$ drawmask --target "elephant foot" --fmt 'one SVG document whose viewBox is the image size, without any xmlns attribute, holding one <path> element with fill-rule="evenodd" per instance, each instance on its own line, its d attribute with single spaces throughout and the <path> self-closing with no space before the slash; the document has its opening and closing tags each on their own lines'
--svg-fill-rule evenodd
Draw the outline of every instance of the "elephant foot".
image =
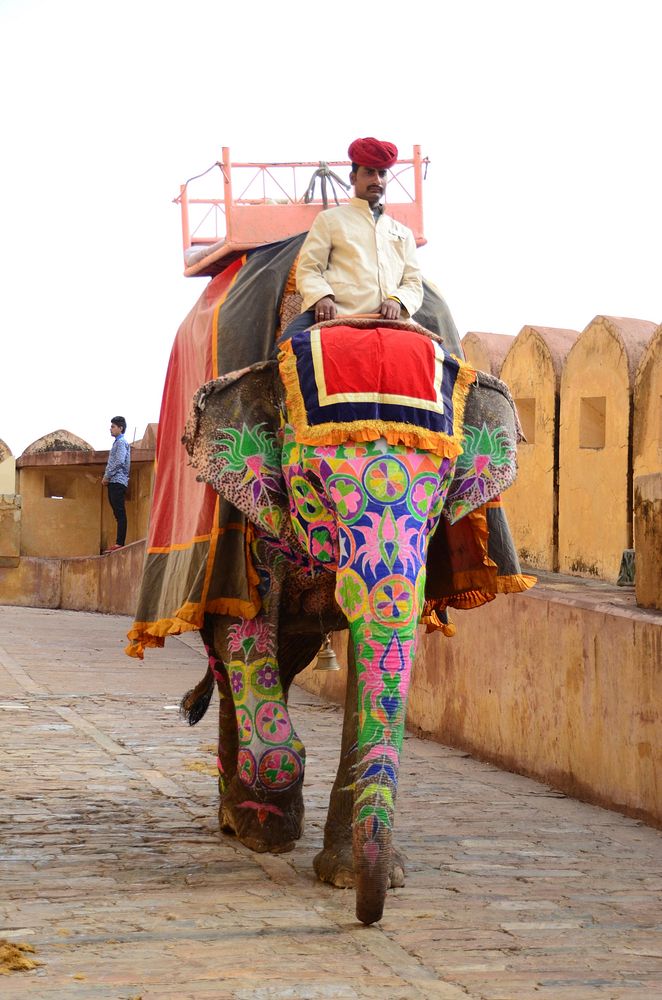
<svg viewBox="0 0 662 1000">
<path fill-rule="evenodd" d="M 313 858 L 313 868 L 318 878 L 339 888 L 353 888 L 355 884 L 355 879 L 351 835 L 351 831 L 346 839 L 329 847 L 325 847 Z M 397 848 L 393 848 L 390 862 L 388 888 L 398 888 L 405 885 L 405 863 L 404 856 Z"/>
<path fill-rule="evenodd" d="M 247 788 L 235 775 L 222 798 L 219 810 L 219 825 L 222 833 L 234 835 L 245 846 L 256 852 L 284 853 L 292 850 L 303 832 L 304 820 L 304 809 L 302 791 L 300 784 L 266 800 L 259 797 L 255 790 Z"/>
</svg>

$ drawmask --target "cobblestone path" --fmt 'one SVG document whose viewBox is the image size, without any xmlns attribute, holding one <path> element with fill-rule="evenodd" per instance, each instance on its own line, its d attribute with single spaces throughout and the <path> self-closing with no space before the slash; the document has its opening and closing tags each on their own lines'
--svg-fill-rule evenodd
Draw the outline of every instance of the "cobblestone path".
<svg viewBox="0 0 662 1000">
<path fill-rule="evenodd" d="M 190 729 L 177 716 L 177 701 L 205 669 L 197 637 L 171 639 L 140 666 L 122 654 L 128 618 L 0 606 L 0 938 L 32 945 L 41 964 L 35 971 L 0 976 L 2 1000 L 217 1000 L 282 1000 L 438 998 L 442 1000 L 653 1000 L 662 996 L 662 834 L 622 816 L 571 800 L 527 779 L 501 771 L 443 746 L 409 737 L 405 743 L 396 832 L 408 858 L 407 886 L 389 893 L 382 924 L 367 929 L 355 923 L 353 893 L 319 884 L 310 863 L 320 844 L 327 800 L 339 752 L 340 711 L 297 689 L 292 693 L 293 715 L 308 752 L 306 833 L 293 854 L 257 856 L 216 832 L 214 762 L 215 704 L 198 728 Z"/>
</svg>

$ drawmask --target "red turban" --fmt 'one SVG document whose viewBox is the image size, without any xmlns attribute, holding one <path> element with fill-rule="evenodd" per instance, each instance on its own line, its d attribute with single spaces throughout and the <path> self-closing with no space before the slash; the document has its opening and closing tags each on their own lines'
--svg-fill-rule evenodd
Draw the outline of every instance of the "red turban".
<svg viewBox="0 0 662 1000">
<path fill-rule="evenodd" d="M 392 143 L 379 140 L 373 137 L 367 137 L 354 140 L 349 147 L 348 154 L 352 162 L 362 166 L 379 169 L 384 169 L 392 166 L 397 161 L 398 153 L 397 147 Z"/>
</svg>

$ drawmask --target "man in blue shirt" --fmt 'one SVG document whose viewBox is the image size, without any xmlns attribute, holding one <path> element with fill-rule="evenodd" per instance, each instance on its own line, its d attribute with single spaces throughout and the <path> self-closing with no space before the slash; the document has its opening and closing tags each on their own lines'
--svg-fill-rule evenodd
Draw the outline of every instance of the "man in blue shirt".
<svg viewBox="0 0 662 1000">
<path fill-rule="evenodd" d="M 112 552 L 124 546 L 126 538 L 127 522 L 125 507 L 125 495 L 128 487 L 130 466 L 130 447 L 124 436 L 126 428 L 126 422 L 123 416 L 111 417 L 110 432 L 115 440 L 111 449 L 101 484 L 108 486 L 108 497 L 117 525 L 116 543 L 103 552 Z"/>
</svg>

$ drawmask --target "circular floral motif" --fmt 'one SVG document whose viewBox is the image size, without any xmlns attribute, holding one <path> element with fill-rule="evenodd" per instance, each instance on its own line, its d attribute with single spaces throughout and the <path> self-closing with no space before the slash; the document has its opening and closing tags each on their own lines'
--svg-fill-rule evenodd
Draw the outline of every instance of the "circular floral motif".
<svg viewBox="0 0 662 1000">
<path fill-rule="evenodd" d="M 269 744 L 276 744 L 285 743 L 289 738 L 292 732 L 292 726 L 286 710 L 279 702 L 269 701 L 260 704 L 256 712 L 256 726 L 257 732 L 262 741 Z"/>
<path fill-rule="evenodd" d="M 273 698 L 280 690 L 279 686 L 280 682 L 280 678 L 276 661 L 270 657 L 266 657 L 255 661 L 251 665 L 251 685 L 254 692 L 259 696 L 267 696 Z"/>
<path fill-rule="evenodd" d="M 340 572 L 336 590 L 336 597 L 339 605 L 349 621 L 353 621 L 365 614 L 368 606 L 368 599 L 367 588 L 364 582 L 356 572 L 350 569 Z"/>
<path fill-rule="evenodd" d="M 244 708 L 239 707 L 236 712 L 239 742 L 245 744 L 250 743 L 253 735 L 253 721 L 249 712 Z"/>
<path fill-rule="evenodd" d="M 358 479 L 345 475 L 330 476 L 326 484 L 327 490 L 340 519 L 346 523 L 353 524 L 363 513 L 367 504 L 367 497 Z"/>
<path fill-rule="evenodd" d="M 304 477 L 295 475 L 289 480 L 289 487 L 292 498 L 296 506 L 297 514 L 306 521 L 319 521 L 324 517 L 325 509 L 317 494 L 311 485 Z"/>
<path fill-rule="evenodd" d="M 279 747 L 266 751 L 259 762 L 259 779 L 263 786 L 275 790 L 282 790 L 291 786 L 302 776 L 302 762 L 298 755 L 288 747 Z"/>
<path fill-rule="evenodd" d="M 334 539 L 331 530 L 327 524 L 319 524 L 310 526 L 309 533 L 309 550 L 311 555 L 321 563 L 327 564 L 335 562 Z"/>
<path fill-rule="evenodd" d="M 364 485 L 369 494 L 380 503 L 393 503 L 398 501 L 406 494 L 409 484 L 409 477 L 406 469 L 401 462 L 393 458 L 387 457 L 377 459 L 369 464 L 364 474 Z"/>
<path fill-rule="evenodd" d="M 264 666 L 259 669 L 256 676 L 258 686 L 263 689 L 270 689 L 276 687 L 279 682 L 279 675 L 275 663 L 271 663 L 267 662 Z"/>
<path fill-rule="evenodd" d="M 251 787 L 255 784 L 257 771 L 256 759 L 250 750 L 243 748 L 239 750 L 237 758 L 237 769 L 238 777 L 245 786 Z"/>
<path fill-rule="evenodd" d="M 437 491 L 439 483 L 438 476 L 431 473 L 424 473 L 416 478 L 412 484 L 408 499 L 408 507 L 410 511 L 418 520 L 422 521 L 426 520 Z"/>
<path fill-rule="evenodd" d="M 415 606 L 414 589 L 411 582 L 402 576 L 394 575 L 386 578 L 375 586 L 370 595 L 370 603 L 373 614 L 378 621 L 387 622 L 395 629 L 409 624 L 412 620 Z"/>
</svg>

